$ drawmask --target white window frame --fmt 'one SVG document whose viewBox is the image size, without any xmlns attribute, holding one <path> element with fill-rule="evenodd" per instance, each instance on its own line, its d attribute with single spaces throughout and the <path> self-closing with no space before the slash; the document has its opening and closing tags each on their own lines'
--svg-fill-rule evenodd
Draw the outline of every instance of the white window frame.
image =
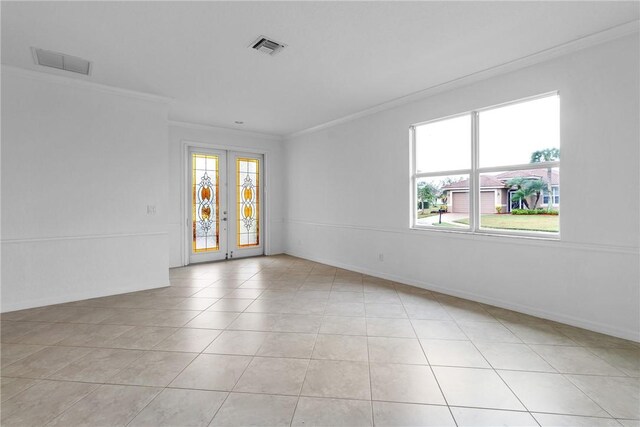
<svg viewBox="0 0 640 427">
<path fill-rule="evenodd" d="M 552 190 L 553 204 L 555 205 L 559 205 L 560 203 L 559 186 L 555 185 L 552 186 Z M 543 194 L 543 204 L 547 205 L 549 197 L 547 193 Z M 544 201 L 544 198 L 547 198 L 547 202 Z"/>
<path fill-rule="evenodd" d="M 410 201 L 411 205 L 410 228 L 416 230 L 444 233 L 456 233 L 482 235 L 538 238 L 554 240 L 560 240 L 561 225 L 558 232 L 530 231 L 480 228 L 480 175 L 484 173 L 539 169 L 560 168 L 560 161 L 543 162 L 480 168 L 479 163 L 479 114 L 486 111 L 552 96 L 559 96 L 559 91 L 554 91 L 466 112 L 410 125 L 410 174 Z M 416 173 L 416 127 L 459 117 L 471 115 L 471 169 L 450 170 L 422 173 Z M 470 206 L 469 227 L 456 229 L 436 227 L 417 223 L 417 179 L 444 176 L 450 175 L 469 175 L 469 192 Z"/>
</svg>

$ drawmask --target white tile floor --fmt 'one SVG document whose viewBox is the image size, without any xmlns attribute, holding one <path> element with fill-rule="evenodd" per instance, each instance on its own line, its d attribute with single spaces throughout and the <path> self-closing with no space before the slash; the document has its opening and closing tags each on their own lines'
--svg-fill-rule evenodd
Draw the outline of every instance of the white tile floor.
<svg viewBox="0 0 640 427">
<path fill-rule="evenodd" d="M 291 257 L 277 256 L 202 265 L 170 270 L 171 287 L 3 314 L 1 324 L 2 426 L 74 425 L 103 426 L 198 426 L 267 425 L 524 426 L 640 426 L 640 345 L 635 343 L 504 310 Z"/>
</svg>

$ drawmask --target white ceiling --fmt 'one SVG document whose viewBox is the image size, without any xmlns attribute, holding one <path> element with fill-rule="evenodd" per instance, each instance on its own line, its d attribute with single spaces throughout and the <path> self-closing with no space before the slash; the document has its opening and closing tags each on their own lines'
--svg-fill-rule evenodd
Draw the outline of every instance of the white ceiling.
<svg viewBox="0 0 640 427">
<path fill-rule="evenodd" d="M 62 52 L 94 61 L 92 75 L 85 79 L 104 84 L 171 97 L 170 119 L 284 135 L 318 125 L 430 87 L 523 57 L 640 18 L 638 2 L 318 2 L 10 2 L 2 1 L 2 64 L 56 74 L 75 75 L 34 65 L 30 46 Z M 289 45 L 285 50 L 273 57 L 249 49 L 248 45 L 261 34 Z M 244 120 L 244 126 L 234 125 L 235 120 Z"/>
</svg>

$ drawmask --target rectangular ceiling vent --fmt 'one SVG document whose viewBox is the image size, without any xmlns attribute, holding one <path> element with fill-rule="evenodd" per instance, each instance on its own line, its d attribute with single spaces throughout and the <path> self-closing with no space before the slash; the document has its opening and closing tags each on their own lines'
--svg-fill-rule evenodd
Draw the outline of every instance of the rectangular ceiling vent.
<svg viewBox="0 0 640 427">
<path fill-rule="evenodd" d="M 36 64 L 43 66 L 55 68 L 62 70 L 81 74 L 85 75 L 89 75 L 91 70 L 91 62 L 87 60 L 80 58 L 60 53 L 37 48 L 32 48 L 32 51 Z"/>
<path fill-rule="evenodd" d="M 283 49 L 286 45 L 260 35 L 250 46 L 251 48 L 263 53 L 271 55 L 274 55 Z"/>
</svg>

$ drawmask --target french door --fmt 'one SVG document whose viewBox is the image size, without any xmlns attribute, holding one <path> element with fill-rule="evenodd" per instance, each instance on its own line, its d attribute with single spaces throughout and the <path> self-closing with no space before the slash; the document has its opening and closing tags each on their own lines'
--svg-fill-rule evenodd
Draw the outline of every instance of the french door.
<svg viewBox="0 0 640 427">
<path fill-rule="evenodd" d="M 263 155 L 218 150 L 194 149 L 189 150 L 188 162 L 189 178 L 189 211 L 187 215 L 190 228 L 189 263 L 196 263 L 260 255 L 264 254 L 263 235 L 263 193 L 262 189 L 263 173 Z"/>
</svg>

